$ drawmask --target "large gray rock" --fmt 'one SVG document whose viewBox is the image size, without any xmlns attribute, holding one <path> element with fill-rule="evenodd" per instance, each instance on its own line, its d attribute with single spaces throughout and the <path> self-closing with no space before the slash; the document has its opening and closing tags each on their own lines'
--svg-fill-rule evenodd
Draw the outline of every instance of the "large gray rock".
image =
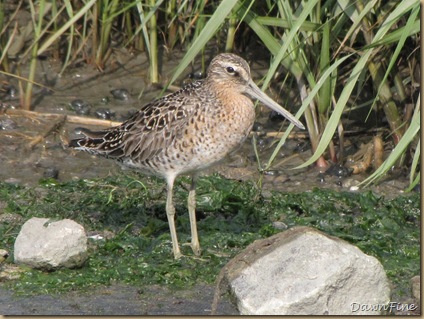
<svg viewBox="0 0 424 319">
<path fill-rule="evenodd" d="M 16 239 L 14 247 L 14 257 L 15 263 L 22 263 L 34 268 L 50 270 L 58 268 L 71 268 L 81 266 L 87 258 L 87 240 L 84 228 L 77 223 L 69 219 L 57 221 L 51 221 L 46 218 L 32 218 L 23 225 L 21 230 Z"/>
<path fill-rule="evenodd" d="M 249 315 L 348 315 L 354 314 L 367 315 L 381 314 L 385 312 L 384 308 L 390 301 L 390 291 L 388 279 L 382 266 L 376 258 L 366 255 L 356 247 L 342 240 L 327 235 L 315 229 L 307 227 L 295 227 L 263 240 L 257 241 L 250 245 L 227 265 L 223 276 L 236 298 L 240 314 Z"/>
</svg>

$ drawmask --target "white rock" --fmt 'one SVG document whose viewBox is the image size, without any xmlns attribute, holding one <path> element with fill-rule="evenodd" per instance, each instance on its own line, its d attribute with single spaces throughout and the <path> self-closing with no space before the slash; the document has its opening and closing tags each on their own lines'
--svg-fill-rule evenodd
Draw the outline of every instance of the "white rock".
<svg viewBox="0 0 424 319">
<path fill-rule="evenodd" d="M 315 229 L 307 227 L 295 227 L 261 241 L 257 241 L 252 244 L 230 262 L 234 265 L 232 270 L 227 270 L 226 278 L 233 293 L 236 297 L 240 313 L 244 315 L 366 315 L 384 314 L 384 306 L 390 302 L 390 292 L 389 283 L 383 268 L 376 258 L 366 255 L 356 247 L 342 240 L 327 235 Z"/>
<path fill-rule="evenodd" d="M 70 268 L 81 266 L 87 258 L 87 240 L 84 228 L 77 223 L 69 219 L 57 221 L 52 221 L 46 218 L 32 218 L 23 225 L 21 230 L 16 239 L 14 247 L 14 257 L 15 263 L 25 264 L 33 268 L 37 268 L 49 270 L 63 267 Z"/>
</svg>

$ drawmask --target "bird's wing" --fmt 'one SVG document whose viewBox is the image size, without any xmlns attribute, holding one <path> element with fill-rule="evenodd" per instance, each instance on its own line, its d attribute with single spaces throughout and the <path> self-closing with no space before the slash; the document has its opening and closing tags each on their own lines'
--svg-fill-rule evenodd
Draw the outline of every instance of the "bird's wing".
<svg viewBox="0 0 424 319">
<path fill-rule="evenodd" d="M 201 83 L 190 85 L 176 92 L 154 101 L 144 106 L 130 118 L 119 126 L 95 132 L 83 132 L 87 137 L 71 141 L 70 146 L 96 154 L 116 159 L 128 157 L 135 161 L 143 161 L 152 157 L 168 147 L 174 140 L 180 138 L 184 132 L 184 128 L 188 123 L 189 120 L 200 106 L 202 101 L 196 93 L 196 87 Z"/>
</svg>

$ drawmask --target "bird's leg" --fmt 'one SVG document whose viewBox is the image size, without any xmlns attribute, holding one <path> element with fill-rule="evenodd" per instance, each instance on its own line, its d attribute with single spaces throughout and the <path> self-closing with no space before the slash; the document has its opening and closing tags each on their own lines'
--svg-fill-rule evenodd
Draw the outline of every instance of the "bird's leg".
<svg viewBox="0 0 424 319">
<path fill-rule="evenodd" d="M 201 251 L 199 242 L 198 237 L 196 221 L 195 207 L 196 205 L 195 198 L 196 176 L 192 176 L 192 180 L 189 192 L 188 199 L 188 208 L 190 221 L 191 233 L 191 246 L 193 251 L 196 256 L 199 256 Z"/>
<path fill-rule="evenodd" d="M 175 177 L 169 177 L 167 182 L 168 184 L 167 191 L 166 212 L 172 241 L 174 257 L 175 259 L 179 259 L 182 255 L 179 247 L 176 230 L 175 223 L 175 208 L 173 202 L 173 186 Z"/>
</svg>

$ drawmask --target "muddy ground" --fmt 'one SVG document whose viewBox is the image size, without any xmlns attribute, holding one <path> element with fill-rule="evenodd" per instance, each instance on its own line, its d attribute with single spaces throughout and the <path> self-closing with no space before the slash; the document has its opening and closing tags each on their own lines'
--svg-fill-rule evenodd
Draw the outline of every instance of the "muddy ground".
<svg viewBox="0 0 424 319">
<path fill-rule="evenodd" d="M 115 315 L 210 315 L 214 291 L 214 287 L 205 285 L 199 285 L 187 290 L 169 290 L 163 286 L 135 287 L 121 284 L 104 287 L 99 287 L 88 293 L 73 292 L 61 295 L 39 295 L 27 297 L 13 297 L 13 292 L 0 288 L 0 314 L 5 315 L 100 315 L 106 316 Z M 219 304 L 217 315 L 234 315 L 238 314 L 237 308 L 226 298 L 222 298 Z"/>
</svg>

